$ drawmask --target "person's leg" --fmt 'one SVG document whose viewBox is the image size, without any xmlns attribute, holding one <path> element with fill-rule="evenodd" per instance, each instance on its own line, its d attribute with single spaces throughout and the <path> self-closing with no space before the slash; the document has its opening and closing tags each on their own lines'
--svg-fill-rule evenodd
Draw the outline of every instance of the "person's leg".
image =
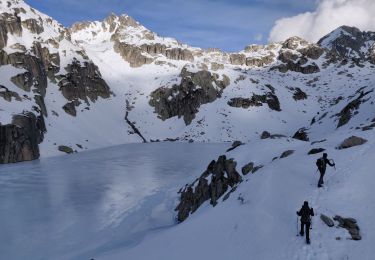
<svg viewBox="0 0 375 260">
<path fill-rule="evenodd" d="M 302 222 L 299 223 L 301 224 L 300 235 L 303 236 L 304 234 L 304 223 Z"/>
<path fill-rule="evenodd" d="M 320 175 L 320 177 L 318 183 L 318 187 L 321 187 L 324 182 L 323 180 L 324 172 L 323 171 L 319 171 Z"/>
<path fill-rule="evenodd" d="M 310 229 L 310 223 L 306 223 L 305 225 L 306 233 L 306 242 L 309 243 L 310 243 L 309 231 Z"/>
</svg>

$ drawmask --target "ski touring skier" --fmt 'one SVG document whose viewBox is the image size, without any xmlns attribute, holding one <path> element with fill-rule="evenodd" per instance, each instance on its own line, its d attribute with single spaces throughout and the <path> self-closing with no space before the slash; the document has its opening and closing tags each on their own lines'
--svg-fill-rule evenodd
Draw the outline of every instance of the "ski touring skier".
<svg viewBox="0 0 375 260">
<path fill-rule="evenodd" d="M 300 216 L 301 227 L 299 235 L 304 236 L 305 233 L 306 235 L 306 243 L 309 244 L 310 244 L 310 238 L 309 234 L 310 234 L 311 221 L 311 217 L 315 215 L 314 214 L 313 208 L 310 208 L 307 201 L 304 201 L 304 203 L 300 210 L 296 212 L 298 216 Z"/>
<path fill-rule="evenodd" d="M 326 170 L 326 166 L 327 164 L 331 166 L 331 167 L 335 167 L 335 164 L 333 160 L 326 158 L 328 157 L 327 153 L 323 153 L 323 155 L 321 158 L 317 159 L 316 164 L 318 168 L 320 175 L 320 177 L 318 183 L 318 187 L 320 188 L 324 184 L 324 180 L 323 180 Z"/>
</svg>

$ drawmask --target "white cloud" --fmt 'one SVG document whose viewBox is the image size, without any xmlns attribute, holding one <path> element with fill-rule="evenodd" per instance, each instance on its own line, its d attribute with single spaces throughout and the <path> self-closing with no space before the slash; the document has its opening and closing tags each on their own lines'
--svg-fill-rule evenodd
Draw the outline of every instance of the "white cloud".
<svg viewBox="0 0 375 260">
<path fill-rule="evenodd" d="M 315 11 L 303 13 L 292 17 L 284 18 L 277 20 L 270 33 L 269 40 L 271 42 L 282 41 L 292 36 L 299 36 L 307 40 L 315 42 L 338 27 L 344 25 L 353 26 L 365 31 L 375 31 L 375 0 L 320 0 Z"/>
</svg>

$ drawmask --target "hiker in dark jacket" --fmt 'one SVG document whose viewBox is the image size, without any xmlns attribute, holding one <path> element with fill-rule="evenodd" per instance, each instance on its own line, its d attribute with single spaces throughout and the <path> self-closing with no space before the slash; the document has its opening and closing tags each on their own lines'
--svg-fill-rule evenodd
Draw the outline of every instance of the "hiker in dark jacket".
<svg viewBox="0 0 375 260">
<path fill-rule="evenodd" d="M 300 235 L 303 236 L 304 234 L 304 230 L 305 228 L 306 238 L 306 243 L 309 244 L 310 244 L 309 230 L 310 230 L 311 222 L 311 216 L 314 216 L 314 213 L 313 208 L 310 208 L 307 201 L 304 201 L 304 203 L 302 207 L 298 212 L 297 210 L 297 215 L 301 217 L 301 228 Z"/>
<path fill-rule="evenodd" d="M 326 166 L 327 164 L 331 166 L 331 167 L 335 166 L 335 163 L 331 163 L 331 159 L 330 161 L 327 157 L 328 156 L 327 153 L 323 153 L 323 157 L 319 158 L 316 163 L 317 166 L 320 173 L 320 177 L 318 183 L 318 187 L 322 187 L 322 186 L 324 183 L 323 177 L 324 177 L 326 170 Z"/>
</svg>

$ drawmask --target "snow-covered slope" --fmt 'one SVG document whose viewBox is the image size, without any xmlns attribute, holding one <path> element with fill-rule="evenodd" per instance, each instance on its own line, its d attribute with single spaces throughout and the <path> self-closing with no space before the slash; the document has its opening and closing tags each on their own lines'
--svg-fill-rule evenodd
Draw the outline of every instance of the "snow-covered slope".
<svg viewBox="0 0 375 260">
<path fill-rule="evenodd" d="M 375 202 L 371 192 L 375 182 L 371 170 L 375 166 L 373 160 L 375 155 L 374 144 L 374 131 L 365 132 L 358 130 L 354 133 L 369 140 L 366 144 L 343 150 L 334 149 L 348 136 L 346 130 L 340 130 L 334 135 L 322 135 L 327 141 L 314 145 L 289 138 L 257 140 L 241 146 L 226 154 L 227 158 L 235 158 L 238 170 L 251 161 L 264 167 L 252 174 L 244 176 L 243 180 L 224 202 L 222 196 L 216 206 L 212 207 L 207 201 L 183 223 L 159 231 L 149 232 L 147 237 L 135 245 L 115 249 L 97 255 L 97 259 L 137 259 L 141 260 L 152 259 L 158 260 L 167 259 L 281 259 L 372 259 L 374 252 L 372 242 L 375 238 L 375 228 L 372 218 L 374 211 L 372 206 Z M 306 199 L 313 208 L 316 215 L 313 219 L 311 234 L 311 245 L 306 245 L 304 239 L 298 235 L 296 212 Z M 307 155 L 311 148 L 323 147 L 335 161 L 337 169 L 329 168 L 325 176 L 325 188 L 317 189 L 318 174 L 315 170 L 315 160 L 321 155 Z M 336 215 L 355 218 L 359 226 L 362 240 L 354 242 L 346 229 L 326 226 L 320 218 L 320 213 L 332 217 Z M 272 159 L 279 156 L 287 150 L 294 150 L 293 154 L 285 158 Z"/>
</svg>

